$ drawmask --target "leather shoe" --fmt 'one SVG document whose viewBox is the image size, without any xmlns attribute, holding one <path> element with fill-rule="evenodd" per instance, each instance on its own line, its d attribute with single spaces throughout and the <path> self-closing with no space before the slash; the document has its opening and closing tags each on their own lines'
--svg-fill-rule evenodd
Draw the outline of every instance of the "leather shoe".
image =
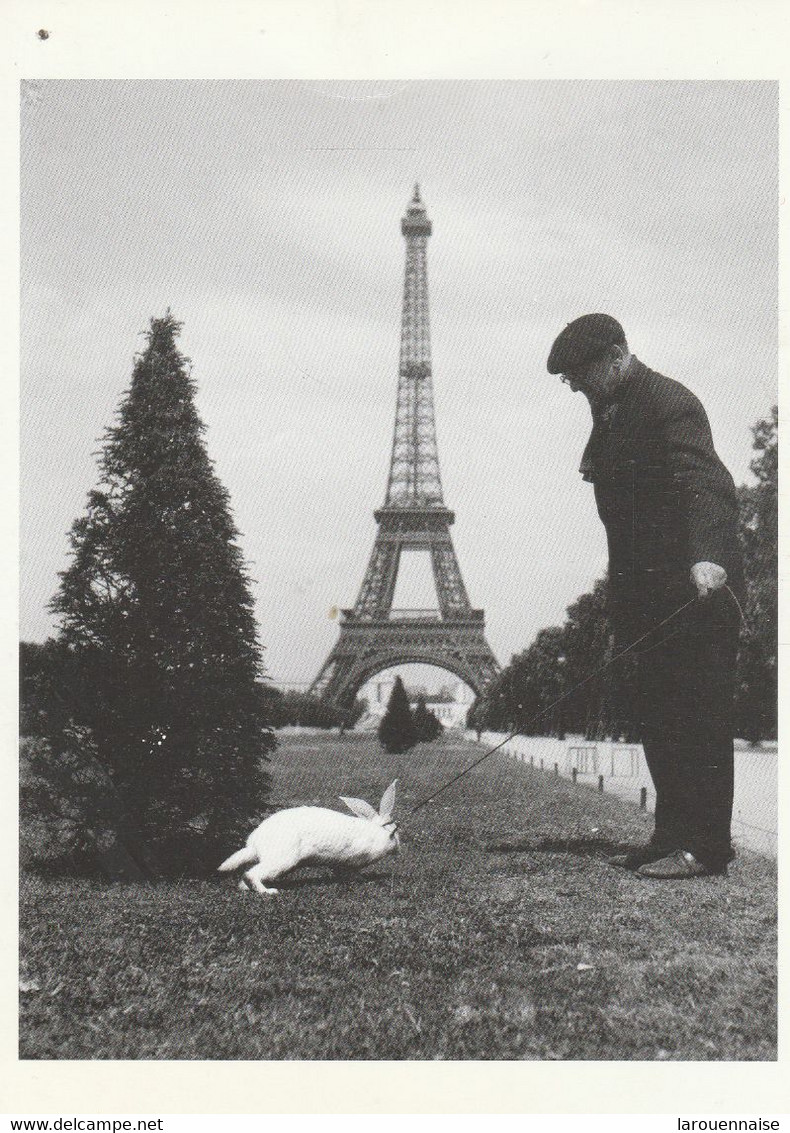
<svg viewBox="0 0 790 1133">
<path fill-rule="evenodd" d="M 644 865 L 665 857 L 671 850 L 669 846 L 660 846 L 653 844 L 648 844 L 630 851 L 607 858 L 607 864 L 612 866 L 629 870 L 636 870 Z"/>
<path fill-rule="evenodd" d="M 709 866 L 701 862 L 689 851 L 677 850 L 667 856 L 643 865 L 636 871 L 638 875 L 645 878 L 666 880 L 675 879 L 688 879 L 692 878 L 726 874 L 727 870 L 726 864 L 718 867 Z"/>
</svg>

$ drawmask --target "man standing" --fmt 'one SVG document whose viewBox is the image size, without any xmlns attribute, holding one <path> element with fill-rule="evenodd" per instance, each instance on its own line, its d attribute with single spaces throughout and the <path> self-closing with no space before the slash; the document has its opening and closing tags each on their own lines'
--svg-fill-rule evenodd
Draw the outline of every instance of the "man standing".
<svg viewBox="0 0 790 1133">
<path fill-rule="evenodd" d="M 656 791 L 655 830 L 649 845 L 609 860 L 648 878 L 675 879 L 725 873 L 733 854 L 730 838 L 733 791 L 733 706 L 742 570 L 737 532 L 738 510 L 733 480 L 714 450 L 708 418 L 699 400 L 683 385 L 648 369 L 630 352 L 621 325 L 607 314 L 590 314 L 569 323 L 553 343 L 547 368 L 589 399 L 594 425 L 582 459 L 581 474 L 593 484 L 597 506 L 608 540 L 610 609 L 617 651 L 637 641 L 637 719 L 647 762 Z"/>
</svg>

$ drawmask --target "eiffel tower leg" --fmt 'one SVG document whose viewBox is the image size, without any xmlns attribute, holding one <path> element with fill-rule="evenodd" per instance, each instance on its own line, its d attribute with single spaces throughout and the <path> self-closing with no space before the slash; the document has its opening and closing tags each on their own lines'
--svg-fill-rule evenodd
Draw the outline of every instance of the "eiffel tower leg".
<svg viewBox="0 0 790 1133">
<path fill-rule="evenodd" d="M 322 666 L 317 676 L 308 689 L 308 695 L 323 697 L 337 667 L 337 661 L 335 656 L 336 650 L 336 646 L 330 654 Z"/>
<path fill-rule="evenodd" d="M 397 575 L 400 547 L 393 542 L 384 540 L 377 536 L 358 598 L 354 608 L 354 617 L 380 617 L 385 616 L 391 605 Z"/>
<path fill-rule="evenodd" d="M 341 638 L 330 654 L 309 690 L 310 695 L 319 696 L 327 702 L 343 709 L 351 707 L 364 680 L 354 680 L 360 668 L 360 658 L 356 655 L 353 646 L 343 634 L 341 628 Z"/>
<path fill-rule="evenodd" d="M 431 547 L 432 568 L 442 617 L 447 618 L 466 612 L 469 608 L 469 600 L 462 579 L 449 532 L 446 538 L 433 543 Z"/>
</svg>

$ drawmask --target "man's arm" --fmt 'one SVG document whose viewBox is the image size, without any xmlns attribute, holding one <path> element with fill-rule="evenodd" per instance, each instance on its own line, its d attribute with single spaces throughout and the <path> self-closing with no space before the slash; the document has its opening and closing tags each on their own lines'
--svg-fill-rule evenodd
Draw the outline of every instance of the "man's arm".
<svg viewBox="0 0 790 1133">
<path fill-rule="evenodd" d="M 726 566 L 732 555 L 733 541 L 737 539 L 737 500 L 733 480 L 715 452 L 707 414 L 698 398 L 680 385 L 675 385 L 664 407 L 664 426 L 670 470 L 674 481 L 682 488 L 682 498 L 686 513 L 688 540 L 687 555 L 692 578 L 701 596 L 727 582 Z"/>
</svg>

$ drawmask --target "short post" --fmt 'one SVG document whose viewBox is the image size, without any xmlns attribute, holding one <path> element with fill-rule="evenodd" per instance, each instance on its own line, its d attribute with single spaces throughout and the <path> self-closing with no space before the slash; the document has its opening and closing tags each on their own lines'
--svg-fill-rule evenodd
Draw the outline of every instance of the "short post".
<svg viewBox="0 0 790 1133">
<path fill-rule="evenodd" d="M 604 793 L 604 777 L 602 774 L 598 776 L 598 789 L 599 793 Z"/>
<path fill-rule="evenodd" d="M 646 787 L 642 787 L 640 791 L 640 809 L 645 810 L 647 805 L 647 791 Z"/>
<path fill-rule="evenodd" d="M 540 769 L 543 770 L 544 768 L 544 761 L 542 757 L 540 760 Z"/>
<path fill-rule="evenodd" d="M 559 766 L 558 762 L 555 762 L 554 765 L 555 777 L 559 777 Z"/>
<path fill-rule="evenodd" d="M 576 767 L 572 767 L 572 781 L 574 784 L 577 782 L 577 778 L 578 770 Z"/>
<path fill-rule="evenodd" d="M 530 766 L 534 766 L 534 757 L 532 754 L 530 757 Z"/>
</svg>

